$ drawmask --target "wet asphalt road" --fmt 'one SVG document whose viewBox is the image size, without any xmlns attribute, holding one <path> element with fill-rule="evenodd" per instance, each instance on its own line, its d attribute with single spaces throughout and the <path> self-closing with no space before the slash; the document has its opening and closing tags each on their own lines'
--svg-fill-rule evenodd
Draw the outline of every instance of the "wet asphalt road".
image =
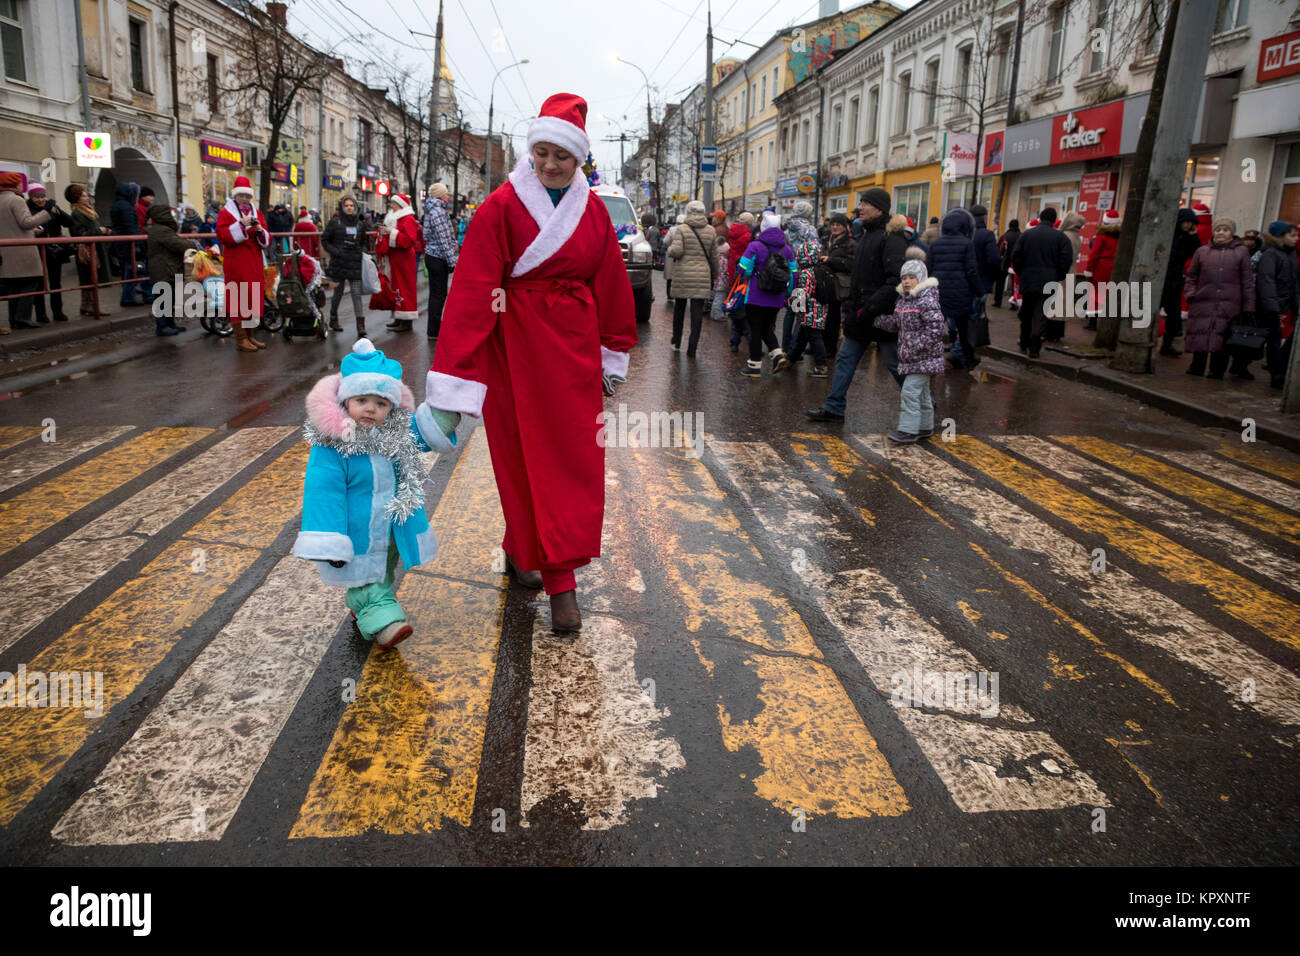
<svg viewBox="0 0 1300 956">
<path fill-rule="evenodd" d="M 0 728 L 0 861 L 47 864 L 480 863 L 1295 864 L 1300 858 L 1296 744 L 1300 726 L 1299 457 L 1195 426 L 1104 392 L 993 361 L 936 385 L 940 419 L 951 418 L 955 441 L 890 450 L 880 436 L 897 422 L 898 389 L 872 355 L 858 371 L 845 425 L 812 425 L 802 416 L 830 387 L 800 370 L 751 382 L 726 344 L 727 324 L 706 321 L 698 359 L 673 351 L 663 284 L 613 411 L 702 415 L 704 448 L 609 447 L 604 558 L 578 574 L 585 628 L 578 639 L 550 635 L 546 602 L 497 573 L 500 518 L 482 429 L 432 467 L 426 504 L 443 548 L 435 564 L 404 576 L 398 591 L 418 634 L 388 656 L 356 637 L 338 593 L 319 587 L 306 564 L 289 558 L 301 495 L 298 426 L 305 390 L 344 355 L 354 336 L 273 343 L 261 356 L 189 332 L 138 359 L 0 403 L 0 425 L 11 430 L 55 419 L 72 457 L 27 440 L 0 453 L 0 572 L 11 608 L 0 634 L 0 671 L 104 671 L 103 717 L 49 709 L 6 710 Z M 370 319 L 376 344 L 402 363 L 418 400 L 431 353 L 423 334 L 395 336 Z M 944 674 L 983 676 L 982 697 L 943 694 Z M 64 581 L 59 595 L 30 601 L 51 580 Z"/>
</svg>

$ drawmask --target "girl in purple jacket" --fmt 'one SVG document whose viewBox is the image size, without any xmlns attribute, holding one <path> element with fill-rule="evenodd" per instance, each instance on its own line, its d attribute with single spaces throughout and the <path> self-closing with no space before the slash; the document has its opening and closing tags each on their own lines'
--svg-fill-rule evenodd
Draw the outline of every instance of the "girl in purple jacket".
<svg viewBox="0 0 1300 956">
<path fill-rule="evenodd" d="M 893 314 L 879 316 L 875 322 L 877 328 L 898 333 L 898 373 L 903 376 L 900 417 L 897 429 L 887 434 L 887 438 L 894 443 L 914 443 L 933 434 L 934 406 L 931 395 L 931 376 L 941 374 L 945 369 L 943 345 L 946 321 L 940 305 L 938 280 L 928 276 L 925 264 L 918 260 L 908 260 L 902 267 L 898 296 Z"/>
</svg>

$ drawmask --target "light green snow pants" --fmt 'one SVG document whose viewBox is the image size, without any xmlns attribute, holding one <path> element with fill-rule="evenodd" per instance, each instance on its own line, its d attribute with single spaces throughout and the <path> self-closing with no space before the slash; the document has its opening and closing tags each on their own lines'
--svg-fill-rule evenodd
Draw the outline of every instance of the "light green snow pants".
<svg viewBox="0 0 1300 956">
<path fill-rule="evenodd" d="M 390 531 L 385 576 L 383 581 L 347 589 L 344 602 L 356 615 L 358 629 L 367 640 L 373 640 L 377 634 L 390 624 L 406 620 L 406 616 L 393 591 L 394 572 L 400 554 Z"/>
</svg>

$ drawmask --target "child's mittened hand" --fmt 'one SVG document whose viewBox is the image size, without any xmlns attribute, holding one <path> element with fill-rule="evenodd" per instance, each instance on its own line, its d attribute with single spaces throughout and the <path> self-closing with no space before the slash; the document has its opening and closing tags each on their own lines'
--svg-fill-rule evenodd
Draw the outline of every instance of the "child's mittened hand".
<svg viewBox="0 0 1300 956">
<path fill-rule="evenodd" d="M 431 408 L 432 415 L 435 422 L 445 435 L 450 436 L 456 429 L 461 421 L 461 417 L 460 413 Z"/>
</svg>

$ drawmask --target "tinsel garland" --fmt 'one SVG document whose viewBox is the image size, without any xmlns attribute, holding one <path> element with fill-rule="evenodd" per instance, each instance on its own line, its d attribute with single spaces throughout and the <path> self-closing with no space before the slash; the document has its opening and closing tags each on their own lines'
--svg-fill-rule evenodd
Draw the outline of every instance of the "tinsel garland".
<svg viewBox="0 0 1300 956">
<path fill-rule="evenodd" d="M 361 455 L 379 455 L 393 463 L 396 474 L 395 494 L 385 507 L 385 517 L 400 524 L 424 506 L 423 490 L 424 466 L 420 450 L 411 431 L 411 413 L 401 408 L 393 408 L 380 426 L 372 428 L 357 426 L 351 439 L 325 436 L 309 419 L 304 425 L 304 437 L 309 444 L 332 448 L 346 457 Z"/>
</svg>

